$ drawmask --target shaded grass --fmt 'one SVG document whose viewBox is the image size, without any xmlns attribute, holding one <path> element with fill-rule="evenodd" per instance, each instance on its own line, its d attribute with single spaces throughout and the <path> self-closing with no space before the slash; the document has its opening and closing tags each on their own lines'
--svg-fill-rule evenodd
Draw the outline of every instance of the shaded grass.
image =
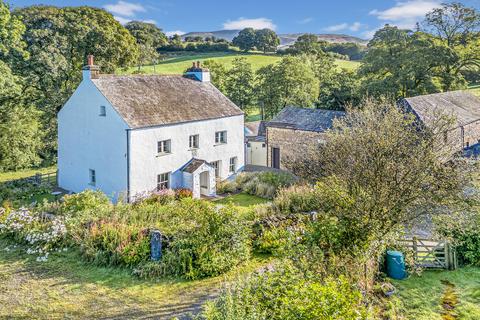
<svg viewBox="0 0 480 320">
<path fill-rule="evenodd" d="M 477 85 L 473 85 L 469 87 L 470 92 L 478 96 L 480 96 L 480 84 L 475 84 Z"/>
<path fill-rule="evenodd" d="M 247 207 L 260 204 L 268 203 L 270 201 L 269 200 L 245 193 L 239 193 L 224 198 L 219 200 L 215 201 L 216 204 L 224 204 L 231 203 L 236 206 L 243 207 Z"/>
<path fill-rule="evenodd" d="M 31 169 L 16 171 L 0 172 L 0 183 L 3 182 L 25 178 L 33 176 L 37 173 L 41 173 L 44 174 L 54 172 L 56 171 L 56 166 L 52 166 L 50 167 Z"/>
<path fill-rule="evenodd" d="M 455 291 L 458 296 L 459 302 L 455 309 L 458 319 L 480 319 L 480 268 L 468 267 L 452 271 L 424 271 L 421 276 L 412 276 L 404 281 L 393 281 L 399 292 L 399 298 L 407 319 L 423 320 L 440 319 L 443 311 L 441 304 L 446 288 L 445 281 L 452 283 L 455 287 Z"/>
<path fill-rule="evenodd" d="M 4 318 L 47 319 L 80 318 L 86 319 L 99 318 L 154 318 L 169 319 L 176 316 L 183 316 L 190 312 L 197 313 L 205 301 L 216 296 L 224 280 L 229 281 L 239 274 L 252 271 L 267 262 L 264 257 L 255 258 L 248 263 L 223 276 L 193 281 L 188 281 L 176 278 L 146 281 L 138 279 L 130 275 L 131 271 L 127 269 L 99 267 L 83 262 L 78 250 L 52 254 L 47 262 L 40 263 L 17 248 L 5 252 L 6 247 L 12 248 L 12 244 L 0 239 L 0 319 Z"/>
<path fill-rule="evenodd" d="M 154 66 L 141 66 L 141 71 L 147 74 L 182 74 L 185 70 L 191 66 L 193 62 L 200 61 L 202 62 L 206 60 L 211 59 L 223 64 L 228 68 L 232 65 L 234 59 L 240 57 L 245 57 L 255 71 L 265 66 L 278 62 L 281 58 L 281 56 L 272 54 L 232 53 L 205 53 L 203 54 L 183 55 L 176 57 L 169 58 Z M 354 70 L 359 67 L 360 63 L 356 61 L 336 60 L 336 63 L 339 67 Z M 129 74 L 138 70 L 138 67 L 132 67 L 125 71 L 123 70 L 117 72 Z"/>
</svg>

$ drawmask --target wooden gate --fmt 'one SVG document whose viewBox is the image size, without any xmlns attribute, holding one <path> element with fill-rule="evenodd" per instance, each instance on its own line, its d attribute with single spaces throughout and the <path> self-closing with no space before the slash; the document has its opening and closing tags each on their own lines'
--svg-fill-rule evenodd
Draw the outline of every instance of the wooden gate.
<svg viewBox="0 0 480 320">
<path fill-rule="evenodd" d="M 414 238 L 401 240 L 402 244 L 413 252 L 415 264 L 419 267 L 424 268 L 428 268 L 447 269 L 452 270 L 457 268 L 457 260 L 455 251 L 450 243 L 446 240 L 436 240 L 413 237 Z"/>
</svg>

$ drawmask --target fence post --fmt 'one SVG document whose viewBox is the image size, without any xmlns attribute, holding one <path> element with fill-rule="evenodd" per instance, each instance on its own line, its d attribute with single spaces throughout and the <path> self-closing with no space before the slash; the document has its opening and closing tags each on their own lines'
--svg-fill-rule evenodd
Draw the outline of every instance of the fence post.
<svg viewBox="0 0 480 320">
<path fill-rule="evenodd" d="M 444 240 L 444 252 L 446 267 L 447 270 L 451 270 L 451 256 L 450 247 L 448 241 Z"/>
<path fill-rule="evenodd" d="M 413 235 L 412 241 L 412 245 L 414 253 L 414 263 L 416 264 L 418 261 L 418 255 L 417 242 L 417 238 L 414 236 Z"/>
<path fill-rule="evenodd" d="M 37 184 L 41 184 L 42 174 L 40 173 L 36 173 L 35 176 L 35 181 Z"/>
<path fill-rule="evenodd" d="M 161 249 L 162 251 L 162 236 L 160 231 L 156 230 L 152 230 L 151 232 L 150 239 L 151 259 L 153 261 L 159 261 L 161 258 L 162 254 Z"/>
</svg>

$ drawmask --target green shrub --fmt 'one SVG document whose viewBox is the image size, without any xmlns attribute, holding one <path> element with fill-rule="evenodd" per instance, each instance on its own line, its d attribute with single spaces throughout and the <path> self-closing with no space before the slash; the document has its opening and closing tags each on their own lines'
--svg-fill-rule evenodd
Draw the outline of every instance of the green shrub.
<svg viewBox="0 0 480 320">
<path fill-rule="evenodd" d="M 50 194 L 54 188 L 51 184 L 43 182 L 39 184 L 23 179 L 25 180 L 9 181 L 11 182 L 0 183 L 0 204 L 9 203 L 15 207 L 19 207 L 23 204 L 29 204 L 34 201 L 36 196 Z"/>
<path fill-rule="evenodd" d="M 137 204 L 143 203 L 148 204 L 156 204 L 156 203 L 164 205 L 174 201 L 175 199 L 176 201 L 176 194 L 174 190 L 168 189 L 164 189 L 157 191 L 143 195 L 137 196 L 137 197 L 134 203 Z"/>
<path fill-rule="evenodd" d="M 150 254 L 150 238 L 148 229 L 143 229 L 117 221 L 100 220 L 91 223 L 83 229 L 83 232 L 75 235 L 77 243 L 79 243 L 83 254 L 88 260 L 100 265 L 122 265 L 130 267 L 138 265 L 139 263 L 148 261 Z"/>
<path fill-rule="evenodd" d="M 286 260 L 283 266 L 277 265 L 267 270 L 255 274 L 245 279 L 241 279 L 231 286 L 227 287 L 217 300 L 208 302 L 202 316 L 208 320 L 231 319 L 229 320 L 280 319 L 367 319 L 367 310 L 362 303 L 362 295 L 345 277 L 320 279 L 314 278 L 307 278 L 300 272 L 292 267 Z"/>
<path fill-rule="evenodd" d="M 217 181 L 216 186 L 216 190 L 217 194 L 222 194 L 233 193 L 237 191 L 237 185 L 235 181 L 223 180 L 225 181 Z"/>
<path fill-rule="evenodd" d="M 439 216 L 434 218 L 434 222 L 437 232 L 443 237 L 449 238 L 454 244 L 458 259 L 460 264 L 480 266 L 480 212 L 463 212 L 461 213 L 457 213 Z"/>
<path fill-rule="evenodd" d="M 274 200 L 274 207 L 280 212 L 288 214 L 291 213 L 295 213 L 310 212 L 318 210 L 320 206 L 319 199 L 315 189 L 309 186 L 305 185 L 294 185 L 287 188 L 280 189 L 277 195 Z"/>
<path fill-rule="evenodd" d="M 236 179 L 236 183 L 238 188 L 245 192 L 250 194 L 269 199 L 273 199 L 280 188 L 287 187 L 291 185 L 296 181 L 295 177 L 291 174 L 284 172 L 260 172 L 258 173 L 243 173 L 238 175 Z"/>
<path fill-rule="evenodd" d="M 108 210 L 112 209 L 112 205 L 109 199 L 105 194 L 100 191 L 87 190 L 77 194 L 65 195 L 59 208 L 60 212 L 64 214 L 77 215 L 84 213 L 91 213 Z"/>
</svg>

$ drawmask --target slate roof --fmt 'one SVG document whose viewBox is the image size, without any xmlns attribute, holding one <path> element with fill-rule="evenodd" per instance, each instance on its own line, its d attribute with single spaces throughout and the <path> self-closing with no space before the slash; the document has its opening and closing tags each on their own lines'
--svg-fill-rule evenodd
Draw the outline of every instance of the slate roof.
<svg viewBox="0 0 480 320">
<path fill-rule="evenodd" d="M 323 132 L 331 128 L 334 120 L 336 118 L 345 116 L 345 112 L 320 109 L 301 108 L 289 106 L 285 108 L 270 121 L 266 123 L 266 127 L 278 127 L 298 130 L 319 132 Z"/>
<path fill-rule="evenodd" d="M 193 173 L 201 166 L 206 163 L 206 164 L 210 166 L 210 164 L 204 160 L 193 158 L 181 169 L 181 171 L 189 173 Z"/>
<path fill-rule="evenodd" d="M 194 121 L 220 118 L 241 115 L 244 114 L 236 105 L 227 98 L 214 86 L 209 82 L 201 82 L 177 75 L 131 75 L 127 76 L 101 75 L 97 78 L 91 80 L 132 129 L 146 127 Z"/>
<path fill-rule="evenodd" d="M 425 123 L 428 124 L 434 115 L 441 113 L 456 117 L 457 125 L 460 126 L 465 125 L 474 121 L 480 119 L 480 98 L 474 95 L 464 91 L 452 91 L 454 92 L 449 92 L 426 95 L 402 99 L 400 103 L 405 104 L 405 101 L 411 109 L 420 120 Z"/>
</svg>

